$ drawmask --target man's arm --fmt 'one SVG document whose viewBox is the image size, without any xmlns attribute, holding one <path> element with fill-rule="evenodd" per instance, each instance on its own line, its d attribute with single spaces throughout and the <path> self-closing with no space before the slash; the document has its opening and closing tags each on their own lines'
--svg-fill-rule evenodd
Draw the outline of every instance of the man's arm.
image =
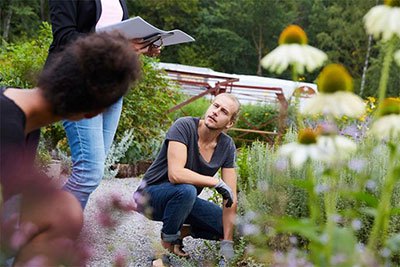
<svg viewBox="0 0 400 267">
<path fill-rule="evenodd" d="M 168 162 L 168 173 L 169 181 L 174 184 L 182 184 L 180 183 L 192 184 L 196 186 L 210 187 L 214 187 L 218 183 L 218 179 L 213 177 L 199 174 L 184 167 L 187 160 L 187 149 L 186 145 L 180 142 L 174 141 L 169 141 L 168 148 L 167 156 Z"/>
<path fill-rule="evenodd" d="M 223 168 L 222 171 L 222 179 L 231 189 L 233 193 L 234 197 L 233 201 L 233 205 L 229 208 L 224 205 L 223 206 L 223 222 L 224 236 L 224 240 L 233 240 L 233 237 L 234 225 L 236 217 L 237 201 L 237 179 L 236 170 L 233 168 Z M 225 199 L 224 204 L 226 201 Z"/>
</svg>

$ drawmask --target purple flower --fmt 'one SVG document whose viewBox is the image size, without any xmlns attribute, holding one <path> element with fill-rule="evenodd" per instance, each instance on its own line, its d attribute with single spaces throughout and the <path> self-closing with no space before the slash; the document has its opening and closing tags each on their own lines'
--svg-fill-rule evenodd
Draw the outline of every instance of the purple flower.
<svg viewBox="0 0 400 267">
<path fill-rule="evenodd" d="M 366 164 L 366 161 L 362 159 L 351 159 L 348 163 L 348 165 L 349 169 L 354 171 L 358 173 L 361 173 L 364 168 Z"/>
<path fill-rule="evenodd" d="M 340 133 L 342 135 L 351 137 L 355 140 L 359 140 L 361 138 L 362 134 L 360 130 L 356 125 L 352 124 L 343 129 Z"/>
</svg>

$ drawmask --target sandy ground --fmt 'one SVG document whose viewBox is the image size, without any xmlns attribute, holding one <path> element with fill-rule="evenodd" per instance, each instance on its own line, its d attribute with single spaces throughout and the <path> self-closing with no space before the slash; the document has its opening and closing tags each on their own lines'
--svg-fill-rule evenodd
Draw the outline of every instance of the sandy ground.
<svg viewBox="0 0 400 267">
<path fill-rule="evenodd" d="M 101 215 L 100 203 L 108 200 L 113 195 L 119 196 L 123 202 L 129 202 L 140 181 L 138 178 L 115 179 L 105 179 L 98 188 L 92 195 L 85 210 L 85 225 L 81 237 L 84 242 L 89 245 L 91 256 L 88 266 L 113 266 L 118 258 L 126 262 L 128 266 L 151 266 L 154 257 L 164 252 L 159 242 L 160 235 L 161 223 L 152 221 L 141 215 L 135 212 L 125 212 L 113 213 L 113 218 L 118 218 L 118 222 L 115 227 L 104 227 L 99 223 Z M 184 241 L 185 249 L 190 255 L 190 259 L 186 261 L 178 259 L 173 259 L 173 266 L 214 266 L 208 263 L 216 258 L 217 251 L 215 242 L 209 241 L 197 240 L 187 237 Z"/>
</svg>

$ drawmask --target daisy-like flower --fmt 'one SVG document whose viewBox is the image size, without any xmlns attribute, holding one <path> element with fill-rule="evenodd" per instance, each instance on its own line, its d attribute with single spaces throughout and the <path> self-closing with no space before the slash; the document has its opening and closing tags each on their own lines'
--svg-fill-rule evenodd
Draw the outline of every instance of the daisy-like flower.
<svg viewBox="0 0 400 267">
<path fill-rule="evenodd" d="M 338 129 L 334 125 L 328 124 L 322 124 L 317 127 L 318 136 L 317 139 L 317 145 L 325 152 L 326 156 L 322 161 L 329 163 L 334 163 L 345 159 L 349 157 L 357 148 L 357 146 L 355 142 L 348 138 L 340 135 L 338 135 Z"/>
<path fill-rule="evenodd" d="M 320 135 L 317 140 L 317 145 L 323 150 L 330 156 L 328 161 L 331 162 L 338 160 L 342 160 L 346 158 L 357 149 L 356 143 L 348 138 L 338 135 Z"/>
<path fill-rule="evenodd" d="M 395 60 L 398 66 L 400 66 L 400 50 L 399 50 L 395 52 L 394 57 Z"/>
<path fill-rule="evenodd" d="M 382 40 L 385 41 L 389 40 L 396 35 L 400 38 L 400 0 L 385 0 L 383 5 L 379 5 L 372 8 L 369 11 L 364 17 L 364 23 L 366 30 L 368 34 L 372 34 L 375 38 L 379 38 L 382 34 Z"/>
<path fill-rule="evenodd" d="M 345 68 L 339 64 L 328 64 L 322 71 L 317 78 L 317 82 L 319 94 L 315 95 L 308 100 L 301 112 L 306 115 L 316 115 L 321 114 L 326 115 L 330 115 L 338 117 L 346 116 L 356 118 L 362 116 L 365 112 L 365 103 L 361 98 L 353 93 L 353 79 Z"/>
<path fill-rule="evenodd" d="M 277 153 L 284 158 L 288 158 L 293 167 L 298 168 L 302 166 L 308 159 L 315 160 L 319 160 L 325 157 L 326 155 L 322 149 L 317 145 L 317 133 L 311 129 L 307 128 L 299 131 L 298 138 L 298 142 L 294 142 L 281 146 Z"/>
<path fill-rule="evenodd" d="M 371 128 L 371 132 L 377 139 L 386 140 L 393 140 L 400 139 L 400 98 L 388 98 L 383 101 L 382 105 L 381 114 L 379 114 L 381 117 L 373 123 Z"/>
<path fill-rule="evenodd" d="M 261 61 L 261 65 L 265 68 L 273 72 L 280 74 L 290 66 L 294 67 L 297 73 L 303 74 L 305 69 L 309 72 L 311 72 L 322 65 L 327 59 L 327 55 L 322 51 L 307 44 L 308 40 L 306 33 L 304 32 L 302 28 L 296 25 L 291 25 L 284 29 L 279 38 L 279 46 L 264 57 Z"/>
</svg>

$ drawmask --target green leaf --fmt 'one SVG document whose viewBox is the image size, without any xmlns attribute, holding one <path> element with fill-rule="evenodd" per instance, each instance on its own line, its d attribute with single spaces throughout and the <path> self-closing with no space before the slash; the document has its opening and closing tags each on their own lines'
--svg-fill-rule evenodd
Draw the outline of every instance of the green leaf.
<svg viewBox="0 0 400 267">
<path fill-rule="evenodd" d="M 369 206 L 372 207 L 377 207 L 378 203 L 378 199 L 373 195 L 367 192 L 355 192 L 353 193 L 348 194 L 352 196 L 356 199 L 356 200 L 364 202 Z"/>
<path fill-rule="evenodd" d="M 386 242 L 386 246 L 393 252 L 399 252 L 400 250 L 400 234 L 395 234 L 389 238 Z"/>
<path fill-rule="evenodd" d="M 309 219 L 298 219 L 288 218 L 284 218 L 277 221 L 277 225 L 276 230 L 280 232 L 292 233 L 296 233 L 299 234 L 313 242 L 320 243 L 319 232 L 320 228 L 312 223 Z"/>
<path fill-rule="evenodd" d="M 313 190 L 313 186 L 312 182 L 308 181 L 310 180 L 296 179 L 292 179 L 294 180 L 290 180 L 291 183 L 296 186 L 303 189 L 308 190 L 306 191 Z"/>
<path fill-rule="evenodd" d="M 360 211 L 362 213 L 370 216 L 375 217 L 377 213 L 377 210 L 373 208 L 361 208 Z"/>
</svg>

